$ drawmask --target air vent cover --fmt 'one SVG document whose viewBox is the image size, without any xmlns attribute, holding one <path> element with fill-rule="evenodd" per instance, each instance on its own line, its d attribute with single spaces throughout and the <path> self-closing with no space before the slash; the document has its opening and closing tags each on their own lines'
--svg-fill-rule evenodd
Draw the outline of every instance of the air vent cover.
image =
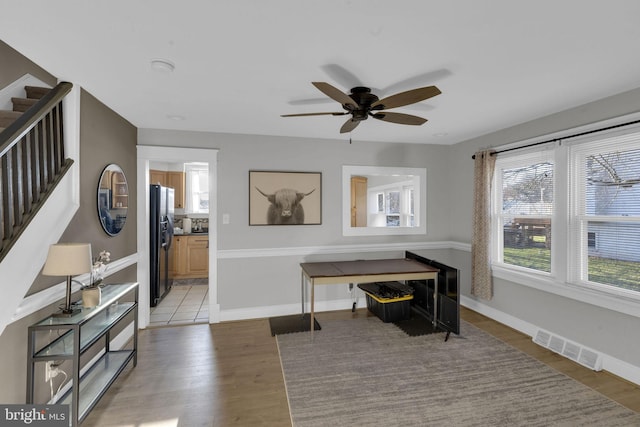
<svg viewBox="0 0 640 427">
<path fill-rule="evenodd" d="M 562 337 L 540 329 L 533 338 L 534 342 L 584 366 L 595 371 L 602 371 L 602 358 L 601 354 L 591 349 L 569 341 Z"/>
</svg>

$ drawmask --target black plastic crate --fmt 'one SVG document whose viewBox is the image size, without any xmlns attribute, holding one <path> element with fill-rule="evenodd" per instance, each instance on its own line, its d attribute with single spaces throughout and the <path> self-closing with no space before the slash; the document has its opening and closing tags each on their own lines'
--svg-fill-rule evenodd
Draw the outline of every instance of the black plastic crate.
<svg viewBox="0 0 640 427">
<path fill-rule="evenodd" d="M 361 284 L 357 286 L 365 292 L 368 310 L 373 313 L 385 323 L 395 322 L 409 319 L 411 312 L 411 304 L 413 288 L 398 282 L 377 282 Z"/>
</svg>

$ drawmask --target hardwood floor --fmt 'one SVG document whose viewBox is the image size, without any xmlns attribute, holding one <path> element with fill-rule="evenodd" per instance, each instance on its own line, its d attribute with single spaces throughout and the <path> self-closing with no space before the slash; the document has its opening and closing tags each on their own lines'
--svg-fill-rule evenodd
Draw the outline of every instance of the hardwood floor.
<svg viewBox="0 0 640 427">
<path fill-rule="evenodd" d="M 137 427 L 260 426 L 291 426 L 285 387 L 275 338 L 271 336 L 267 318 L 257 320 L 146 329 L 140 332 L 138 366 L 122 374 L 84 422 L 82 427 L 133 426 Z M 461 317 L 467 321 L 629 408 L 640 413 L 640 387 L 605 372 L 594 372 L 537 345 L 527 336 L 463 307 Z M 363 308 L 353 313 L 349 310 L 317 314 L 319 321 L 334 318 L 348 318 L 372 315 Z"/>
</svg>

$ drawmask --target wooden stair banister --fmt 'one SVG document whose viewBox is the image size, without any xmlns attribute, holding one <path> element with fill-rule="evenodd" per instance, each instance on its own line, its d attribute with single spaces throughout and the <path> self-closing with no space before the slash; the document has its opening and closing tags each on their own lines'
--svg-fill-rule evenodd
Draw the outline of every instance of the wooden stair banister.
<svg viewBox="0 0 640 427">
<path fill-rule="evenodd" d="M 0 133 L 0 263 L 72 164 L 73 160 L 65 158 L 64 145 L 62 99 L 71 91 L 73 84 L 63 81 L 43 96 Z"/>
</svg>

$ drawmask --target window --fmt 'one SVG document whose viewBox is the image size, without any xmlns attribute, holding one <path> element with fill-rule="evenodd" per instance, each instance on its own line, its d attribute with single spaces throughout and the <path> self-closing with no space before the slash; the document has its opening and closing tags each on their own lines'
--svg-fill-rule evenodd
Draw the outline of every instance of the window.
<svg viewBox="0 0 640 427">
<path fill-rule="evenodd" d="M 640 135 L 628 135 L 624 137 L 612 138 L 581 144 L 571 148 L 570 152 L 575 172 L 571 177 L 572 204 L 571 215 L 571 230 L 572 242 L 580 256 L 576 259 L 571 275 L 576 282 L 612 286 L 619 288 L 640 291 Z"/>
<path fill-rule="evenodd" d="M 640 296 L 629 292 L 640 292 L 640 133 L 637 129 L 602 133 L 598 133 L 525 154 L 501 153 L 496 161 L 492 199 L 492 223 L 493 261 L 499 274 L 529 273 L 522 282 L 556 285 L 566 283 L 619 296 Z"/>
<path fill-rule="evenodd" d="M 186 163 L 185 168 L 186 180 L 185 184 L 186 190 L 186 212 L 191 213 L 208 213 L 209 209 L 209 183 L 208 164 L 204 163 Z"/>
<path fill-rule="evenodd" d="M 386 227 L 413 227 L 415 224 L 413 209 L 414 204 L 413 199 L 413 186 L 410 184 L 394 184 L 383 193 L 379 193 L 384 195 L 384 208 Z"/>
<path fill-rule="evenodd" d="M 496 183 L 494 188 L 499 189 L 494 207 L 495 212 L 494 230 L 502 230 L 496 240 L 500 242 L 497 248 L 497 260 L 509 265 L 537 270 L 547 273 L 551 273 L 551 230 L 554 201 L 554 165 L 550 154 L 543 155 L 537 154 L 498 158 L 495 173 Z"/>
</svg>

